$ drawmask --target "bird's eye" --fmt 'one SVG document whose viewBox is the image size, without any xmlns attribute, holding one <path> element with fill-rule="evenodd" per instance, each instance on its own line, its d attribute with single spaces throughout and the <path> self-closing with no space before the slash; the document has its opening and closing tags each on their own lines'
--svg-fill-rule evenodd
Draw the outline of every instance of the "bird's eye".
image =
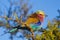
<svg viewBox="0 0 60 40">
<path fill-rule="evenodd" d="M 40 15 L 42 15 L 41 13 Z"/>
<path fill-rule="evenodd" d="M 39 15 L 44 16 L 42 14 Z"/>
</svg>

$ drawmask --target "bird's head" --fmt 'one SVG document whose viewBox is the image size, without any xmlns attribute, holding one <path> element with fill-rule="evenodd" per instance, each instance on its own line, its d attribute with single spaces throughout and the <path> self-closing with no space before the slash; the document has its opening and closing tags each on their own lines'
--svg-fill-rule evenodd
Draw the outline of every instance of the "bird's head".
<svg viewBox="0 0 60 40">
<path fill-rule="evenodd" d="M 45 15 L 43 11 L 38 10 L 36 13 L 38 18 L 41 22 L 43 22 Z"/>
</svg>

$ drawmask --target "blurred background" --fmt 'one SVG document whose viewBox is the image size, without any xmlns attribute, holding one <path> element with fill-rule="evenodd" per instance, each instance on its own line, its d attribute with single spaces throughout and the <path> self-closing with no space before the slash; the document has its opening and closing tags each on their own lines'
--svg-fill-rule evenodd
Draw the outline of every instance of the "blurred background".
<svg viewBox="0 0 60 40">
<path fill-rule="evenodd" d="M 27 15 L 31 14 L 37 11 L 37 10 L 41 10 L 44 11 L 45 14 L 49 16 L 45 17 L 43 24 L 42 22 L 42 27 L 44 30 L 47 26 L 49 19 L 50 21 L 54 19 L 58 20 L 58 17 L 56 17 L 60 15 L 59 12 L 60 14 L 60 9 L 59 11 L 60 7 L 60 0 L 0 0 L 0 16 L 7 16 L 8 18 L 12 17 L 14 19 L 12 20 L 16 19 L 14 15 L 13 17 L 14 13 L 17 13 L 19 19 L 20 17 L 20 15 L 23 14 L 23 13 L 26 7 L 27 13 Z M 21 33 L 23 32 L 17 32 L 16 36 L 13 36 L 13 39 L 10 39 L 11 37 L 10 38 L 11 34 L 7 33 L 7 34 L 0 36 L 0 40 L 29 40 Z M 0 35 L 5 33 L 5 31 L 9 30 L 7 29 L 6 28 L 1 26 L 0 29 Z M 18 24 L 13 22 L 15 21 L 11 21 L 11 20 L 7 22 L 12 26 L 16 26 Z M 0 18 L 0 22 L 1 20 L 4 24 L 6 21 L 4 18 Z M 37 33 L 39 32 L 34 32 Z M 15 37 L 18 36 L 20 37 Z M 39 40 L 41 39 L 36 39 Z M 2 24 L 1 22 L 0 24 Z M 60 21 L 59 20 L 59 22 L 60 22 Z M 58 38 L 58 40 L 59 40 L 59 39 Z"/>
</svg>

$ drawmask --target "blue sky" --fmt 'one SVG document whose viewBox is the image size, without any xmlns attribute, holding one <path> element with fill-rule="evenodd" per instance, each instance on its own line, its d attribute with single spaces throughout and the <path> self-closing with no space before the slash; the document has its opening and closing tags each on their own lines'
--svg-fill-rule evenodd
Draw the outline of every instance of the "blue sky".
<svg viewBox="0 0 60 40">
<path fill-rule="evenodd" d="M 60 9 L 60 0 L 29 0 L 29 3 L 32 4 L 32 9 L 30 11 L 34 10 L 32 11 L 34 12 L 38 10 L 43 10 L 45 13 L 46 14 L 49 16 L 46 18 L 45 19 L 43 23 L 43 27 L 46 27 L 46 25 L 48 21 L 49 20 L 50 20 L 56 17 L 58 14 L 57 10 Z M 6 11 L 5 7 L 9 8 L 9 2 L 6 0 L 0 0 L 0 11 L 4 12 L 5 9 Z M 2 36 L 4 37 L 0 36 L 0 40 L 10 40 L 8 37 L 9 34 L 6 35 Z M 3 29 L 0 28 L 0 34 L 4 33 L 1 31 Z M 14 40 L 18 40 L 16 39 L 18 38 L 14 39 Z M 1 16 L 1 12 L 0 14 Z M 22 40 L 22 38 L 20 39 Z"/>
</svg>

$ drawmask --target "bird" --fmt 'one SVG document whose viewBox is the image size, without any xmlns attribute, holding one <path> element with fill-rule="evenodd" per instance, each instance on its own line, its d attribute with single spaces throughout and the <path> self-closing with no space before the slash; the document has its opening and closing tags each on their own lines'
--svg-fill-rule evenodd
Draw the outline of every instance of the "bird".
<svg viewBox="0 0 60 40">
<path fill-rule="evenodd" d="M 37 10 L 39 11 L 37 11 L 29 16 L 28 17 L 26 21 L 23 23 L 25 23 L 28 28 L 29 26 L 32 30 L 36 31 L 34 30 L 39 30 L 43 21 L 44 21 L 45 15 L 43 11 Z"/>
</svg>

